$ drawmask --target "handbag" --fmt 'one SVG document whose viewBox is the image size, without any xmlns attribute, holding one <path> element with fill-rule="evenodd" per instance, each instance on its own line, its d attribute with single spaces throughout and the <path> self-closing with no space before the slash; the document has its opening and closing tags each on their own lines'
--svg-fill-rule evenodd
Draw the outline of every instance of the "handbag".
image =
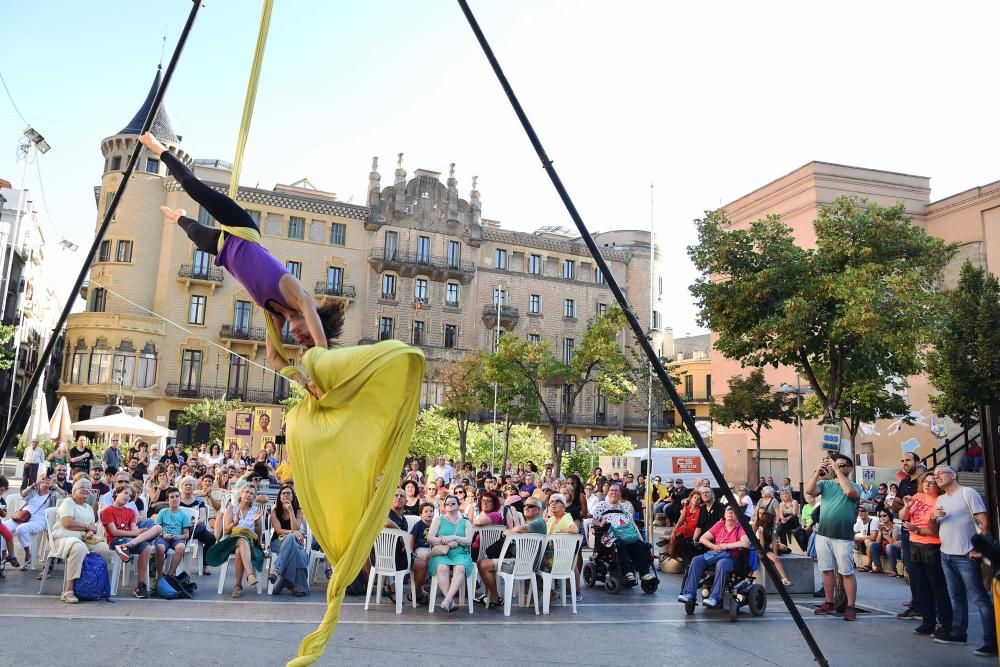
<svg viewBox="0 0 1000 667">
<path fill-rule="evenodd" d="M 12 514 L 11 519 L 14 523 L 20 524 L 27 523 L 31 517 L 31 513 L 26 509 L 21 508 Z"/>
<path fill-rule="evenodd" d="M 728 551 L 711 551 L 703 554 L 703 558 L 706 565 L 712 565 L 723 559 L 730 558 L 730 555 Z"/>
</svg>

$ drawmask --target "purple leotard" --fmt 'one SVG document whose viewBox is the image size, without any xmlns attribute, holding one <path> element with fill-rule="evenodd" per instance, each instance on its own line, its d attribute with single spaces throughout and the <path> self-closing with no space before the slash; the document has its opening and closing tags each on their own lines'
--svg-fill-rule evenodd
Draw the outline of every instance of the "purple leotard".
<svg viewBox="0 0 1000 667">
<path fill-rule="evenodd" d="M 283 275 L 290 272 L 282 264 L 261 245 L 226 233 L 225 241 L 215 260 L 216 265 L 223 267 L 229 271 L 242 285 L 256 304 L 277 315 L 285 317 L 269 305 L 272 301 L 290 310 L 295 310 L 286 303 L 279 289 L 279 282 Z"/>
</svg>

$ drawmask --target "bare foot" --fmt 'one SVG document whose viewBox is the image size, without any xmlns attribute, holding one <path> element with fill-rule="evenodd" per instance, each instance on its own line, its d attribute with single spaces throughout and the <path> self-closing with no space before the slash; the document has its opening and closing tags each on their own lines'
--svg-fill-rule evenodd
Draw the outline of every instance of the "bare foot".
<svg viewBox="0 0 1000 667">
<path fill-rule="evenodd" d="M 182 209 L 172 209 L 165 206 L 161 206 L 160 209 L 166 218 L 174 222 L 178 221 L 181 216 L 186 216 L 186 210 L 181 208 Z"/>
<path fill-rule="evenodd" d="M 166 150 L 159 140 L 153 136 L 151 132 L 146 132 L 139 137 L 139 141 L 151 151 L 158 156 Z"/>
</svg>

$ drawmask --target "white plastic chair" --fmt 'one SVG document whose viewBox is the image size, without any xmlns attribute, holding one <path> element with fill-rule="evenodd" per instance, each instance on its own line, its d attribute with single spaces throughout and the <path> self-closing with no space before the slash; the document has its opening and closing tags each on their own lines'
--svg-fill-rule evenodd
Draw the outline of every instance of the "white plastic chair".
<svg viewBox="0 0 1000 667">
<path fill-rule="evenodd" d="M 489 560 L 485 554 L 487 549 L 503 538 L 502 534 L 506 527 L 502 525 L 489 525 L 487 526 L 478 526 L 474 528 L 474 534 L 479 534 L 479 560 Z M 480 580 L 477 565 L 476 570 L 477 587 Z"/>
<path fill-rule="evenodd" d="M 549 614 L 550 602 L 550 595 L 554 580 L 564 581 L 561 587 L 561 606 L 566 607 L 566 581 L 569 582 L 573 614 L 577 613 L 576 604 L 576 589 L 575 566 L 582 539 L 580 535 L 560 534 L 547 535 L 545 542 L 551 542 L 553 546 L 552 565 L 550 572 L 540 571 L 538 573 L 542 580 L 542 604 L 543 614 Z"/>
<path fill-rule="evenodd" d="M 504 616 L 510 616 L 511 603 L 517 582 L 530 581 L 530 590 L 534 600 L 535 614 L 539 613 L 537 584 L 535 577 L 537 565 L 546 537 L 538 534 L 514 534 L 506 537 L 498 560 L 497 575 L 504 585 Z M 511 559 L 506 558 L 507 551 L 512 544 L 516 549 L 516 555 Z M 505 571 L 504 565 L 510 562 L 510 571 Z"/>
<path fill-rule="evenodd" d="M 187 508 L 182 506 L 180 510 L 188 514 L 191 518 L 190 536 L 185 545 L 184 555 L 178 571 L 189 571 L 188 565 L 193 561 L 195 565 L 194 571 L 200 575 L 203 571 L 204 563 L 204 550 L 202 544 L 194 536 L 195 531 L 200 522 L 201 514 L 199 508 L 195 507 Z"/>
<path fill-rule="evenodd" d="M 46 543 L 44 540 L 43 530 L 32 535 L 30 539 L 31 559 L 24 559 L 22 564 L 26 565 L 32 570 L 36 570 L 39 562 L 42 556 L 41 550 Z M 7 495 L 5 499 L 7 504 L 7 519 L 11 518 L 13 514 L 24 507 L 25 503 L 20 493 L 15 492 Z M 19 542 L 15 539 L 15 543 L 19 546 Z"/>
<path fill-rule="evenodd" d="M 375 560 L 370 570 L 369 580 L 366 593 L 365 610 L 368 610 L 373 587 L 376 587 L 376 604 L 381 604 L 382 581 L 383 577 L 393 577 L 395 584 L 395 594 L 396 614 L 401 614 L 403 601 L 404 581 L 406 575 L 410 575 L 412 606 L 416 608 L 416 593 L 415 584 L 410 565 L 412 561 L 408 534 L 398 529 L 383 528 L 376 538 L 374 545 Z M 401 539 L 406 553 L 407 567 L 403 570 L 397 570 L 395 561 L 396 545 Z"/>
<path fill-rule="evenodd" d="M 46 555 L 41 562 L 42 566 L 42 576 L 38 594 L 41 595 L 48 576 L 50 560 L 52 565 L 64 560 L 52 554 L 53 548 L 52 540 L 50 536 L 59 518 L 59 508 L 49 508 L 45 510 L 46 528 L 44 532 L 44 543 Z"/>
<path fill-rule="evenodd" d="M 459 604 L 465 604 L 465 596 L 467 592 L 469 614 L 473 614 L 473 605 L 476 583 L 478 572 L 474 563 L 471 572 L 466 572 L 466 588 L 459 588 Z M 429 605 L 429 613 L 434 613 L 435 609 L 436 597 L 438 589 L 438 578 L 435 573 L 431 578 L 430 586 Z"/>
<path fill-rule="evenodd" d="M 311 527 L 306 522 L 306 547 L 309 554 L 309 560 L 307 574 L 310 585 L 314 584 L 319 568 L 319 562 L 327 562 L 326 554 L 322 550 L 314 549 L 312 547 L 314 540 Z"/>
<path fill-rule="evenodd" d="M 406 515 L 405 518 L 407 522 L 408 531 L 412 530 L 416 523 L 420 522 L 420 516 Z"/>
</svg>

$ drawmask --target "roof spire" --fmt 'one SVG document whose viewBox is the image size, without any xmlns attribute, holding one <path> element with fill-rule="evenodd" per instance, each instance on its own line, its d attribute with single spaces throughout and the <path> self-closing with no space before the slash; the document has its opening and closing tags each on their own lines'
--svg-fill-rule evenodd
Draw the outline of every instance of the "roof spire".
<svg viewBox="0 0 1000 667">
<path fill-rule="evenodd" d="M 162 79 L 161 68 L 158 67 L 154 79 L 143 104 L 130 121 L 118 134 L 129 134 L 136 135 L 140 133 L 144 121 L 150 110 L 157 91 L 161 84 Z M 165 107 L 161 104 L 150 129 L 154 136 L 161 140 L 176 143 L 180 140 L 172 129 Z"/>
</svg>

